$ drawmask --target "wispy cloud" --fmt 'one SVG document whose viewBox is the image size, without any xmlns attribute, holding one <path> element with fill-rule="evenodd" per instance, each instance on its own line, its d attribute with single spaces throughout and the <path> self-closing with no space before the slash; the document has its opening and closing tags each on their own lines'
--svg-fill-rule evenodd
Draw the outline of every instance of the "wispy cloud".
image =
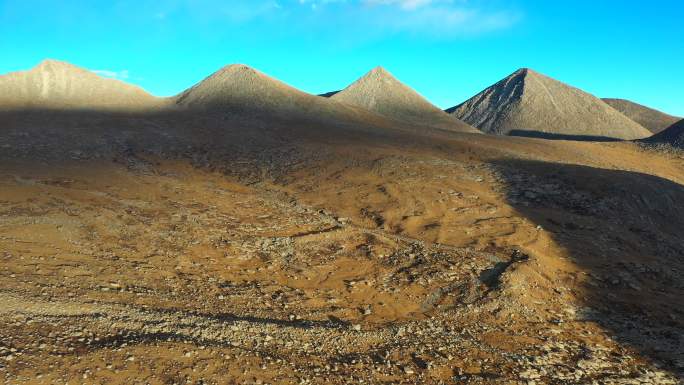
<svg viewBox="0 0 684 385">
<path fill-rule="evenodd" d="M 437 1 L 431 0 L 365 0 L 364 3 L 371 5 L 393 5 L 398 6 L 403 9 L 410 10 L 416 9 L 421 7 L 435 3 Z"/>
<path fill-rule="evenodd" d="M 211 24 L 227 21 L 234 25 L 256 22 L 283 23 L 287 30 L 305 30 L 309 33 L 345 33 L 363 36 L 380 36 L 397 33 L 406 33 L 421 36 L 448 38 L 482 34 L 510 28 L 522 19 L 521 11 L 505 7 L 512 1 L 470 0 L 254 0 L 250 1 L 238 0 L 176 0 L 165 4 L 165 8 L 154 7 L 153 18 L 163 20 L 173 13 Z"/>
<path fill-rule="evenodd" d="M 123 80 L 129 79 L 130 75 L 128 70 L 115 71 L 109 70 L 93 70 L 92 72 L 104 77 L 112 78 L 116 79 Z"/>
<path fill-rule="evenodd" d="M 325 16 L 330 20 L 343 18 L 347 20 L 333 20 L 334 24 L 341 25 L 354 25 L 379 32 L 404 33 L 445 37 L 449 37 L 480 34 L 510 28 L 519 22 L 522 17 L 522 12 L 500 6 L 496 7 L 483 0 L 298 0 L 301 5 L 310 5 L 313 10 L 319 12 L 332 11 Z"/>
</svg>

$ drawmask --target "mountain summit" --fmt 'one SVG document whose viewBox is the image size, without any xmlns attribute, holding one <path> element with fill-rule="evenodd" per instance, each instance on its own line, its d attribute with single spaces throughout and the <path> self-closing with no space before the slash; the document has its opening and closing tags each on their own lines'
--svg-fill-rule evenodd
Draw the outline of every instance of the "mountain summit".
<svg viewBox="0 0 684 385">
<path fill-rule="evenodd" d="M 543 135 L 592 138 L 637 139 L 652 135 L 649 131 L 611 107 L 599 98 L 527 68 L 522 68 L 458 106 L 448 109 L 447 112 L 487 133 L 521 135 Z"/>
<path fill-rule="evenodd" d="M 334 126 L 368 126 L 388 128 L 394 128 L 396 124 L 395 120 L 358 106 L 346 104 L 333 99 L 313 95 L 299 90 L 246 65 L 240 64 L 232 64 L 222 68 L 172 99 L 178 110 L 192 112 L 207 112 L 229 116 L 238 117 L 244 121 L 254 118 L 261 120 L 273 118 L 301 124 L 308 124 L 312 123 L 330 128 Z"/>
<path fill-rule="evenodd" d="M 238 110 L 286 110 L 306 106 L 306 101 L 312 99 L 313 97 L 284 83 L 243 64 L 233 64 L 224 67 L 176 97 L 176 105 L 194 109 L 223 110 L 227 111 Z"/>
<path fill-rule="evenodd" d="M 0 109 L 101 109 L 138 109 L 147 107 L 160 100 L 138 87 L 115 79 L 105 78 L 92 72 L 65 62 L 54 60 L 45 60 L 29 71 L 15 72 L 0 76 Z"/>
<path fill-rule="evenodd" d="M 382 67 L 376 67 L 343 90 L 332 94 L 330 99 L 367 109 L 386 116 L 412 124 L 462 132 L 478 132 L 476 129 L 445 113 L 429 102 L 415 91 L 398 80 L 390 73 Z"/>
</svg>

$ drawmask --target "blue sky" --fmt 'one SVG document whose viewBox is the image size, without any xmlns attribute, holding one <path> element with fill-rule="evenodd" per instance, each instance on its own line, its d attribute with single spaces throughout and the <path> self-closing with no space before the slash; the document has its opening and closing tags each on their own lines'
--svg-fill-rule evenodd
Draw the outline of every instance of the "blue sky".
<svg viewBox="0 0 684 385">
<path fill-rule="evenodd" d="M 61 59 L 141 86 L 156 95 L 165 96 L 178 93 L 228 63 L 245 63 L 307 92 L 319 93 L 342 88 L 373 67 L 380 64 L 440 107 L 450 108 L 521 67 L 529 67 L 601 97 L 627 98 L 684 117 L 684 54 L 683 1 L 587 0 L 283 0 L 220 1 L 216 0 L 88 0 L 0 0 L 0 73 L 28 69 L 44 58 Z"/>
</svg>

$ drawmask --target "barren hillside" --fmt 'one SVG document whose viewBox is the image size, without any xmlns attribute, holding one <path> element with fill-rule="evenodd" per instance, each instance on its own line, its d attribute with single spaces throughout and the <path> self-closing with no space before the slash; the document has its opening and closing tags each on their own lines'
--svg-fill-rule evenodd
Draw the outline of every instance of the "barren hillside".
<svg viewBox="0 0 684 385">
<path fill-rule="evenodd" d="M 675 147 L 684 148 L 684 120 L 680 120 L 680 121 L 676 123 L 652 137 L 648 138 L 647 142 L 656 143 L 662 143 L 669 144 Z"/>
<path fill-rule="evenodd" d="M 0 109 L 8 110 L 15 109 L 82 109 L 115 110 L 128 109 L 139 110 L 151 108 L 163 102 L 138 87 L 117 80 L 101 77 L 94 73 L 65 62 L 53 60 L 45 60 L 29 71 L 15 72 L 0 76 Z"/>
<path fill-rule="evenodd" d="M 662 131 L 680 120 L 681 118 L 672 116 L 651 108 L 623 99 L 618 99 L 604 98 L 602 100 L 631 119 L 638 123 L 649 130 L 654 134 Z"/>
<path fill-rule="evenodd" d="M 293 88 L 254 69 L 240 64 L 226 66 L 176 97 L 176 103 L 180 106 L 192 109 L 220 110 L 240 112 L 248 109 L 259 110 L 272 110 L 293 111 L 303 109 L 316 98 Z"/>
<path fill-rule="evenodd" d="M 487 133 L 508 135 L 536 136 L 553 138 L 604 139 L 638 139 L 652 135 L 649 131 L 594 96 L 529 69 L 521 69 L 461 104 L 446 111 L 452 115 L 474 126 Z"/>
<path fill-rule="evenodd" d="M 351 105 L 361 107 L 404 122 L 416 125 L 417 127 L 424 126 L 434 127 L 453 131 L 477 133 L 477 130 L 455 118 L 449 116 L 426 100 L 412 89 L 402 83 L 382 67 L 377 67 L 343 90 L 326 94 L 330 99 Z"/>
</svg>

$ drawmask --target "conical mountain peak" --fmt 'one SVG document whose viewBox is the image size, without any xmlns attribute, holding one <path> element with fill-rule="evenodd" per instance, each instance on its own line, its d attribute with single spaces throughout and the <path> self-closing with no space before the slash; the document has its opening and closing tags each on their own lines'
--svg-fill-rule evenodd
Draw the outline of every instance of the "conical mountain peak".
<svg viewBox="0 0 684 385">
<path fill-rule="evenodd" d="M 649 136 L 650 132 L 640 125 L 623 115 L 595 96 L 527 68 L 522 68 L 476 95 L 462 104 L 447 110 L 452 115 L 488 133 L 522 135 L 565 137 L 570 138 L 588 138 L 638 139 Z"/>
<path fill-rule="evenodd" d="M 223 74 L 228 75 L 241 74 L 260 75 L 264 75 L 255 69 L 244 64 L 238 64 L 230 64 L 225 66 L 216 72 L 215 74 Z"/>
<path fill-rule="evenodd" d="M 531 71 L 529 68 L 525 67 L 521 68 L 520 68 L 514 72 L 510 75 L 507 77 L 513 77 L 523 75 L 521 76 L 525 76 Z"/>
<path fill-rule="evenodd" d="M 372 87 L 379 91 L 384 88 L 393 87 L 414 91 L 402 83 L 388 71 L 384 67 L 378 66 L 369 71 L 351 85 L 341 92 L 348 90 L 363 87 L 363 88 Z M 386 91 L 396 91 L 391 88 Z"/>
<path fill-rule="evenodd" d="M 538 83 L 531 82 L 531 80 L 547 79 L 551 79 L 551 78 L 543 74 L 532 69 L 527 67 L 524 67 L 517 70 L 496 84 L 499 85 L 503 85 L 509 87 L 512 85 L 519 85 L 520 87 L 533 86 Z"/>
<path fill-rule="evenodd" d="M 306 94 L 282 82 L 244 64 L 231 64 L 222 68 L 176 97 L 176 104 L 187 107 L 194 108 L 218 110 L 241 110 L 261 108 L 284 109 L 292 107 L 296 100 L 303 98 Z"/>
<path fill-rule="evenodd" d="M 359 107 L 399 120 L 425 126 L 465 132 L 477 132 L 477 130 L 450 116 L 429 102 L 415 91 L 397 79 L 383 67 L 376 67 L 343 90 L 331 95 L 330 99 Z"/>
<path fill-rule="evenodd" d="M 534 86 L 539 83 L 530 82 L 532 80 L 536 80 L 547 79 L 554 80 L 548 76 L 541 73 L 533 69 L 526 67 L 524 67 L 517 70 L 505 78 L 501 80 L 498 84 L 504 84 L 508 85 L 513 84 L 520 83 L 521 86 Z"/>
<path fill-rule="evenodd" d="M 256 70 L 249 66 L 245 64 L 239 63 L 233 63 L 235 64 L 230 64 L 225 66 L 220 70 L 224 71 L 256 71 Z"/>
<path fill-rule="evenodd" d="M 364 77 L 373 78 L 388 78 L 395 79 L 395 77 L 387 70 L 383 67 L 381 66 L 377 66 L 368 72 Z"/>
<path fill-rule="evenodd" d="M 59 67 L 78 68 L 78 67 L 68 62 L 60 60 L 47 58 L 41 61 L 35 68 L 55 67 Z"/>
<path fill-rule="evenodd" d="M 71 66 L 71 65 L 65 62 L 56 60 L 54 59 L 44 59 L 33 68 L 35 70 L 39 70 L 51 67 L 60 66 Z"/>
<path fill-rule="evenodd" d="M 85 109 L 138 109 L 148 107 L 160 101 L 139 87 L 114 79 L 105 78 L 85 69 L 66 62 L 52 59 L 45 59 L 30 70 L 11 73 L 0 77 L 0 87 L 3 91 L 0 95 L 0 108 L 21 109 L 29 108 L 66 109 L 74 108 Z"/>
<path fill-rule="evenodd" d="M 523 67 L 521 68 L 520 68 L 511 75 L 513 75 L 520 74 L 526 76 L 536 76 L 543 75 L 540 73 L 531 68 L 527 67 Z"/>
<path fill-rule="evenodd" d="M 268 116 L 290 119 L 303 119 L 307 121 L 345 121 L 351 118 L 354 122 L 360 117 L 380 122 L 384 125 L 394 125 L 396 117 L 388 119 L 375 111 L 365 111 L 373 108 L 361 108 L 353 103 L 345 103 L 337 99 L 338 93 L 329 93 L 332 97 L 315 96 L 301 91 L 246 65 L 234 64 L 223 67 L 195 85 L 175 97 L 175 105 L 186 110 L 199 110 L 214 113 L 231 115 L 236 114 L 256 115 L 261 117 Z M 385 95 L 391 98 L 406 94 L 431 106 L 415 93 L 397 81 L 385 70 L 380 67 L 371 71 L 352 85 L 340 92 L 348 96 L 358 95 L 367 96 L 374 101 L 370 104 L 377 106 L 387 106 Z M 475 130 L 432 106 L 451 126 L 464 126 L 468 129 Z M 392 79 L 390 85 L 378 78 Z M 429 124 L 421 121 L 421 126 Z"/>
<path fill-rule="evenodd" d="M 218 83 L 223 83 L 224 86 L 231 86 L 245 82 L 252 82 L 262 80 L 269 80 L 275 82 L 279 82 L 276 80 L 271 78 L 255 69 L 243 64 L 231 64 L 225 66 L 213 73 L 194 87 L 197 87 L 203 84 L 206 85 Z"/>
<path fill-rule="evenodd" d="M 27 72 L 36 73 L 52 73 L 59 77 L 78 76 L 99 76 L 96 74 L 86 69 L 67 62 L 53 59 L 44 59 L 29 71 Z"/>
</svg>

